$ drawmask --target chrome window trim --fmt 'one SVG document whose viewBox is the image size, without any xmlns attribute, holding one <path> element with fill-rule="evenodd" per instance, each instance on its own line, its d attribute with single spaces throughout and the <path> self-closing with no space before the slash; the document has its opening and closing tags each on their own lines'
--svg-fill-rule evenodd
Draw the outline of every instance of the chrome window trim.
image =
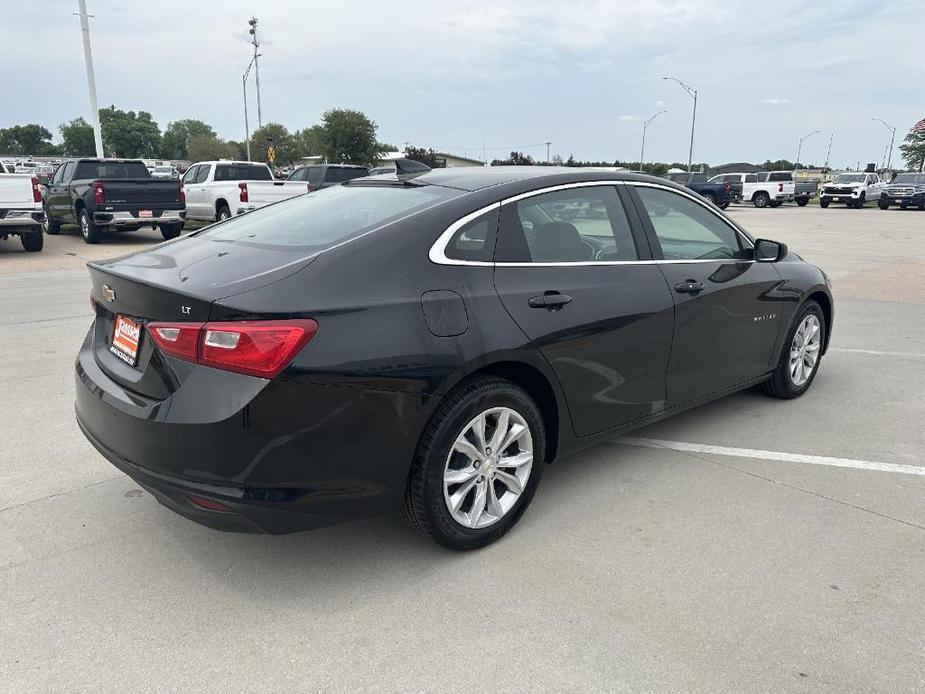
<svg viewBox="0 0 925 694">
<path fill-rule="evenodd" d="M 705 208 L 733 230 L 745 243 L 750 248 L 754 247 L 750 238 L 711 207 L 707 201 L 698 199 L 694 194 L 657 183 L 644 181 L 598 180 L 555 185 L 515 195 L 482 207 L 453 222 L 438 238 L 431 247 L 428 255 L 431 262 L 439 265 L 489 267 L 565 267 L 643 265 L 713 263 L 727 261 L 739 263 L 754 263 L 754 260 L 721 259 L 691 259 L 669 260 L 665 259 L 651 260 L 646 259 L 613 261 L 526 262 L 502 262 L 465 260 L 449 258 L 445 253 L 449 241 L 460 228 L 482 215 L 495 210 L 500 212 L 501 206 L 535 196 L 557 191 L 584 187 L 609 186 L 614 187 L 631 185 L 657 188 L 672 192 L 689 199 Z"/>
</svg>

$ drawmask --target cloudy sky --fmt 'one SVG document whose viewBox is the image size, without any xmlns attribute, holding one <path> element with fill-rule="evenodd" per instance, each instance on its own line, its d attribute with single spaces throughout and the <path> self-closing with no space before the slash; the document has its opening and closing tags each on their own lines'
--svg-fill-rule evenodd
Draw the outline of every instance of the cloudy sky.
<svg viewBox="0 0 925 694">
<path fill-rule="evenodd" d="M 803 147 L 804 162 L 824 162 L 830 133 L 834 133 L 831 161 L 835 167 L 882 160 L 889 133 L 873 116 L 898 125 L 898 139 L 925 114 L 922 0 L 777 0 L 773 2 L 620 0 L 366 1 L 264 0 L 247 3 L 230 0 L 88 0 L 99 104 L 151 112 L 163 129 L 170 120 L 191 116 L 209 122 L 223 138 L 244 139 L 241 75 L 249 60 L 247 20 L 254 12 L 260 19 L 263 118 L 296 129 L 315 123 L 330 106 L 362 109 L 379 124 L 379 139 L 401 145 L 406 142 L 463 155 L 497 157 L 515 148 L 545 158 L 545 140 L 562 157 L 634 160 L 638 158 L 643 120 L 662 109 L 669 111 L 649 126 L 646 159 L 686 161 L 692 101 L 678 85 L 659 78 L 672 75 L 700 90 L 694 158 L 712 163 L 795 158 L 799 137 L 820 129 Z M 76 0 L 6 1 L 0 35 L 4 47 L 0 83 L 7 97 L 0 106 L 0 126 L 39 121 L 55 132 L 59 123 L 89 111 Z"/>
</svg>

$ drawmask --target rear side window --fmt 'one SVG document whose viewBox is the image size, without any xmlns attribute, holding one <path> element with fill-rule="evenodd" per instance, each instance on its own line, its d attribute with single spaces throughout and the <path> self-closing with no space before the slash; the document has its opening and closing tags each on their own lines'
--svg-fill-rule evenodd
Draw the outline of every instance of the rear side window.
<svg viewBox="0 0 925 694">
<path fill-rule="evenodd" d="M 140 178 L 149 178 L 150 174 L 147 168 L 142 162 L 77 162 L 75 178 L 79 180 L 86 179 L 117 179 Z"/>
<path fill-rule="evenodd" d="M 267 181 L 272 180 L 272 176 L 268 168 L 264 165 L 240 164 L 217 164 L 214 179 L 216 181 Z"/>
<path fill-rule="evenodd" d="M 777 172 L 775 173 L 771 173 L 768 178 L 768 181 L 773 182 L 788 182 L 792 180 L 792 174 L 784 172 Z"/>
<path fill-rule="evenodd" d="M 292 247 L 307 253 L 319 252 L 413 213 L 423 210 L 461 194 L 458 190 L 434 186 L 408 188 L 396 186 L 333 186 L 311 194 L 297 197 L 251 212 L 199 233 L 196 237 L 222 242 L 269 247 Z"/>
<path fill-rule="evenodd" d="M 758 176 L 754 174 L 749 174 L 745 176 L 744 182 L 747 183 L 753 183 L 758 182 Z"/>
<path fill-rule="evenodd" d="M 498 210 L 493 210 L 462 226 L 450 239 L 446 246 L 445 257 L 459 260 L 491 262 L 493 258 L 494 244 L 498 223 Z"/>
<path fill-rule="evenodd" d="M 368 170 L 361 168 L 353 168 L 333 167 L 326 170 L 325 182 L 338 183 L 368 175 Z"/>
<path fill-rule="evenodd" d="M 615 189 L 609 186 L 589 186 L 541 194 L 504 205 L 501 229 L 501 240 L 496 258 L 499 262 L 576 263 L 598 261 L 629 261 L 638 259 L 637 251 L 623 206 Z"/>
</svg>

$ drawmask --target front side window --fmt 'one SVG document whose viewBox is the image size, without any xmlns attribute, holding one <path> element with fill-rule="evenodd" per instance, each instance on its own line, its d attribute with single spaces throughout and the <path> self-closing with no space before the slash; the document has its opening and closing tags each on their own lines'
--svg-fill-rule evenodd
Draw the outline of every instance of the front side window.
<svg viewBox="0 0 925 694">
<path fill-rule="evenodd" d="M 608 186 L 589 186 L 541 194 L 504 205 L 501 236 L 502 240 L 495 260 L 506 262 L 561 263 L 600 261 L 629 261 L 638 259 L 638 254 L 624 209 L 615 188 Z"/>
<path fill-rule="evenodd" d="M 307 169 L 303 167 L 297 169 L 290 175 L 288 180 L 293 181 L 305 181 Z"/>
<path fill-rule="evenodd" d="M 636 190 L 641 200 L 666 260 L 734 259 L 743 257 L 739 234 L 709 209 L 685 196 L 675 192 L 657 188 L 638 186 Z"/>
<path fill-rule="evenodd" d="M 62 180 L 65 182 L 69 182 L 73 177 L 74 171 L 76 166 L 74 162 L 69 162 L 64 166 L 64 171 L 62 175 Z"/>
<path fill-rule="evenodd" d="M 201 166 L 197 165 L 190 168 L 184 175 L 182 180 L 184 184 L 189 184 L 194 183 L 198 172 Z"/>
<path fill-rule="evenodd" d="M 208 177 L 212 167 L 210 164 L 200 165 L 200 166 L 195 179 L 193 182 L 196 183 L 201 183 L 205 182 Z"/>
</svg>

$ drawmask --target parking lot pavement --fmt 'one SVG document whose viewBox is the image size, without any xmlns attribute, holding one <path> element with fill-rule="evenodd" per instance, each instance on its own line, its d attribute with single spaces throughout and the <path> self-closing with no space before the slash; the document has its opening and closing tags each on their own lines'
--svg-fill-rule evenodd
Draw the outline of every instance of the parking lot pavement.
<svg viewBox="0 0 925 694">
<path fill-rule="evenodd" d="M 780 240 L 830 273 L 837 304 L 832 346 L 812 389 L 798 401 L 776 401 L 749 390 L 596 447 L 549 467 L 531 510 L 503 541 L 473 554 L 448 553 L 418 536 L 398 518 L 368 520 L 286 537 L 223 535 L 174 516 L 107 463 L 84 441 L 73 421 L 72 361 L 90 320 L 84 259 L 128 253 L 158 238 L 154 231 L 134 232 L 92 248 L 73 236 L 48 237 L 42 254 L 25 254 L 8 241 L 0 251 L 0 691 L 495 691 L 922 691 L 925 678 L 925 454 L 925 245 L 925 213 L 785 207 L 777 209 L 732 208 L 732 215 L 756 235 Z"/>
</svg>

